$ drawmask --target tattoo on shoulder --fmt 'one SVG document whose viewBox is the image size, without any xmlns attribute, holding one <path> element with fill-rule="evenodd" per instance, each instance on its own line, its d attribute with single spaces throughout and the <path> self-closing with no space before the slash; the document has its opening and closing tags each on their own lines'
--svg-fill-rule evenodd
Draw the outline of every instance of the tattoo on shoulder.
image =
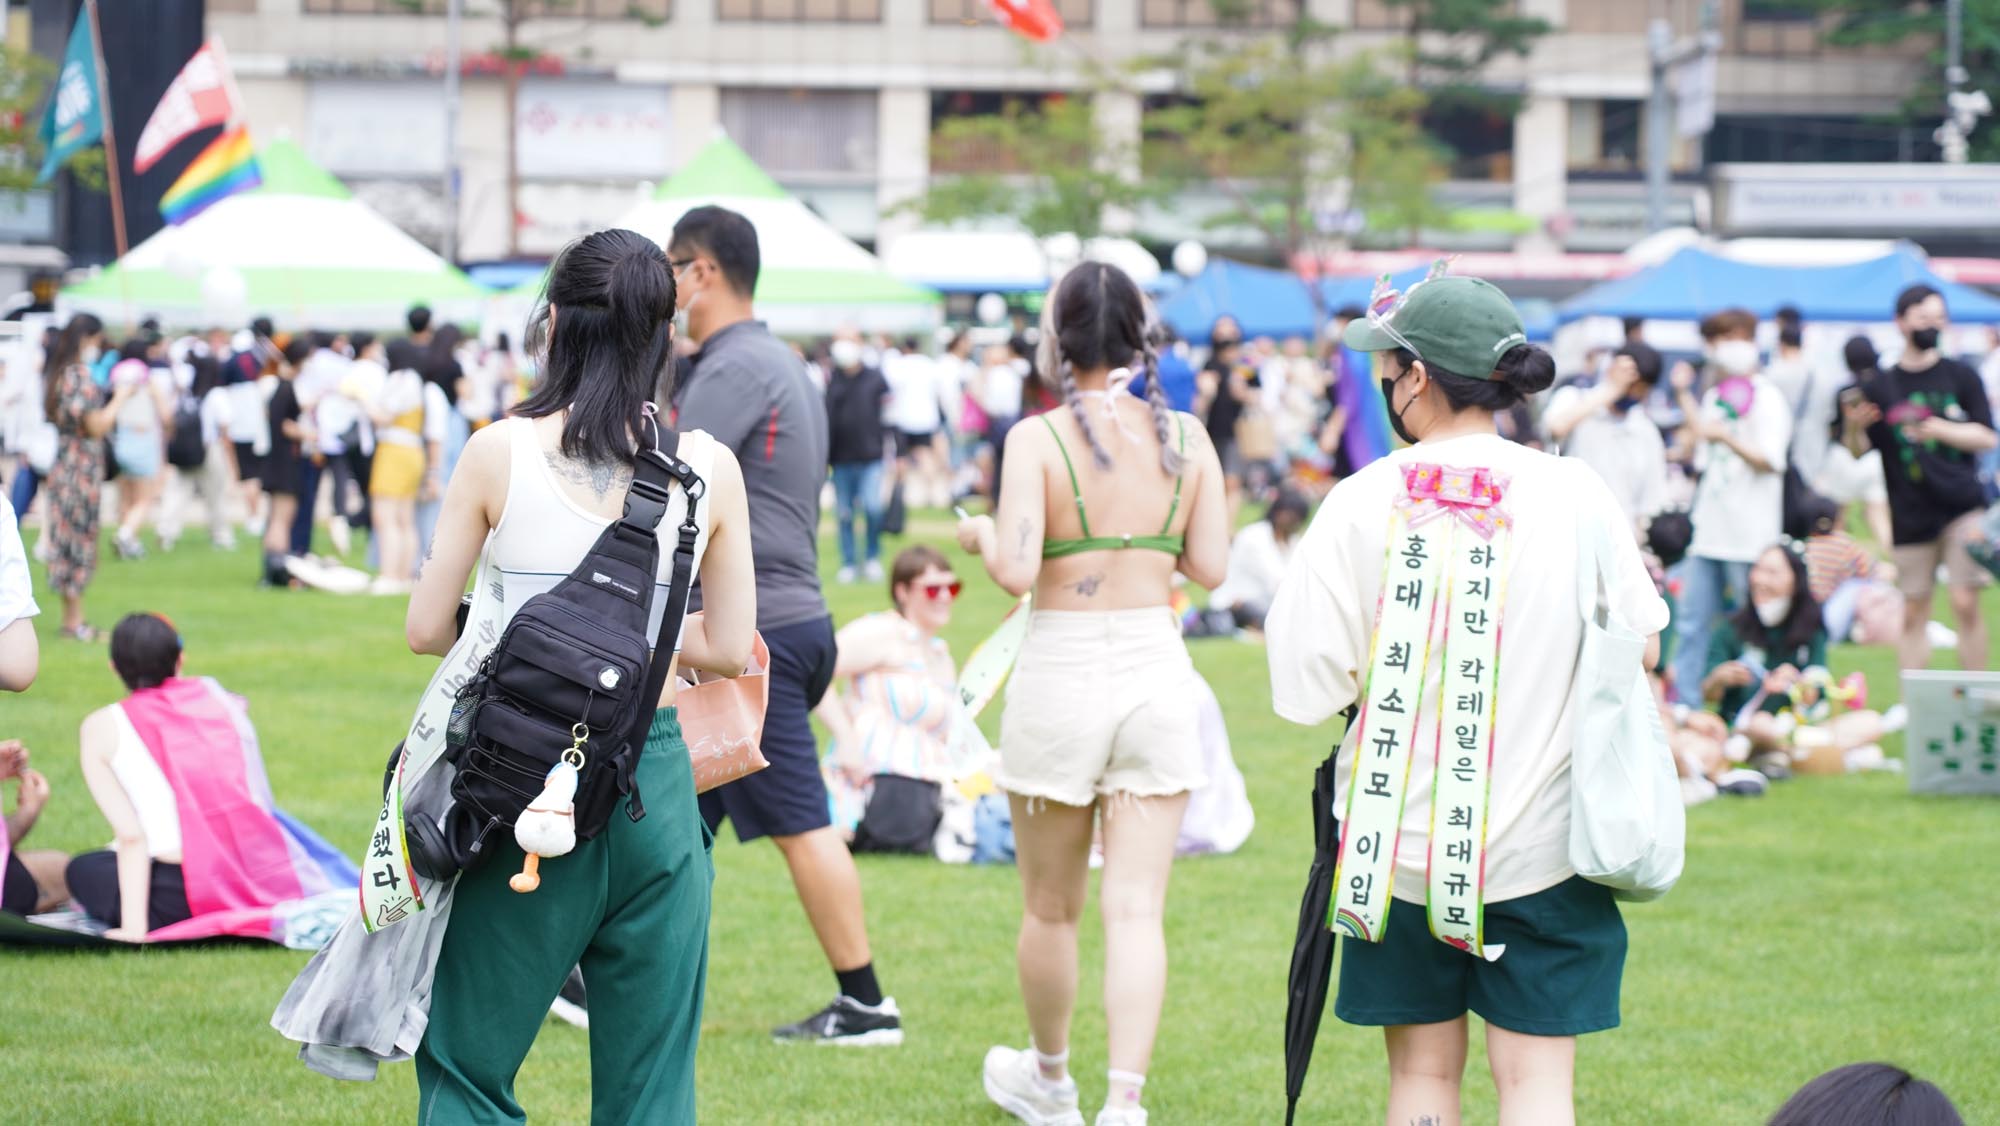
<svg viewBox="0 0 2000 1126">
<path fill-rule="evenodd" d="M 629 484 L 633 475 L 632 467 L 612 462 L 583 462 L 552 451 L 545 451 L 545 460 L 551 471 L 567 482 L 591 489 L 597 498 L 602 500 L 615 488 L 622 488 Z"/>
<path fill-rule="evenodd" d="M 1082 597 L 1094 597 L 1106 577 L 1104 572 L 1090 574 L 1073 583 L 1065 584 L 1068 588 L 1073 589 Z"/>
</svg>

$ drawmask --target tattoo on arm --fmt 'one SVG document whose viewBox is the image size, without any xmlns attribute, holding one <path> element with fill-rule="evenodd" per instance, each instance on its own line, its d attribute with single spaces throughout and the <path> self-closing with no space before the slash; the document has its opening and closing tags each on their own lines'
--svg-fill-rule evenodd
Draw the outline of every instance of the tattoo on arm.
<svg viewBox="0 0 2000 1126">
<path fill-rule="evenodd" d="M 1017 541 L 1016 556 L 1017 560 L 1026 560 L 1028 544 L 1032 534 L 1032 524 L 1030 519 L 1024 517 L 1019 522 L 1017 528 Z"/>
<path fill-rule="evenodd" d="M 1411 1120 L 1411 1126 L 1442 1126 L 1443 1119 L 1438 1116 L 1424 1114 L 1416 1117 Z"/>
<path fill-rule="evenodd" d="M 612 462 L 581 462 L 551 451 L 545 453 L 546 463 L 553 472 L 564 480 L 581 487 L 590 488 L 599 500 L 603 500 L 614 487 L 623 489 L 633 478 L 633 467 Z"/>
<path fill-rule="evenodd" d="M 1070 589 L 1074 589 L 1082 597 L 1094 597 L 1106 577 L 1105 573 L 1092 573 L 1077 582 L 1065 585 Z"/>
</svg>

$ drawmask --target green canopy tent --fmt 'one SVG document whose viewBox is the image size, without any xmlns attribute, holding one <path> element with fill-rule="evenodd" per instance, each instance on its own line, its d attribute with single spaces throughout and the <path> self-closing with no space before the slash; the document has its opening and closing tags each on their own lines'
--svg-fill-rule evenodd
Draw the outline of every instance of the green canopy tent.
<svg viewBox="0 0 2000 1126">
<path fill-rule="evenodd" d="M 262 186 L 221 200 L 182 225 L 165 228 L 89 279 L 64 289 L 59 300 L 65 311 L 92 311 L 111 325 L 127 325 L 152 315 L 173 328 L 237 327 L 252 316 L 267 315 L 282 328 L 386 329 L 400 326 L 410 305 L 429 304 L 442 320 L 474 321 L 490 293 L 358 199 L 288 139 L 267 143 L 258 154 Z"/>
<path fill-rule="evenodd" d="M 724 136 L 716 136 L 645 202 L 613 224 L 643 234 L 665 247 L 679 218 L 694 207 L 712 204 L 743 214 L 758 231 L 761 266 L 755 297 L 758 314 L 777 333 L 796 336 L 828 334 L 844 326 L 883 332 L 920 332 L 941 324 L 941 298 L 933 291 L 896 279 L 874 255 L 844 236 L 781 187 L 740 148 Z M 543 285 L 539 278 L 510 292 L 531 301 Z"/>
</svg>

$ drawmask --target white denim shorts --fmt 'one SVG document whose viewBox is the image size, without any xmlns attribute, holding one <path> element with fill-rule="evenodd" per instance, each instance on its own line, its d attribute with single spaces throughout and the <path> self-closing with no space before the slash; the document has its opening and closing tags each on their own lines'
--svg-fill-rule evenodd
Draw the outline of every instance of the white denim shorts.
<svg viewBox="0 0 2000 1126">
<path fill-rule="evenodd" d="M 995 783 L 1010 794 L 1087 807 L 1100 795 L 1163 796 L 1196 790 L 1207 782 L 1202 763 L 1194 670 L 1173 611 L 1163 606 L 1121 611 L 1035 611 L 1011 678 L 1001 724 L 1000 769 Z"/>
</svg>

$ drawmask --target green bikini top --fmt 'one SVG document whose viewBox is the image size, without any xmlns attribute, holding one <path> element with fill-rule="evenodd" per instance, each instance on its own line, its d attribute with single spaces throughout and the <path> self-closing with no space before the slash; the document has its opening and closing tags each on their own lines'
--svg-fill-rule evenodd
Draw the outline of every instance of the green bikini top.
<svg viewBox="0 0 2000 1126">
<path fill-rule="evenodd" d="M 1184 535 L 1167 535 L 1177 513 L 1184 475 L 1176 475 L 1173 501 L 1159 535 L 1092 536 L 1073 462 L 1059 435 L 1045 414 L 1041 419 L 1055 440 L 1068 472 L 1074 501 L 1083 533 L 1081 538 L 1045 541 L 1042 554 L 1044 559 L 1064 557 L 1092 551 L 1133 549 L 1161 551 L 1177 558 L 1184 550 Z M 1185 422 L 1178 414 L 1176 418 L 1179 451 L 1185 454 Z"/>
</svg>

